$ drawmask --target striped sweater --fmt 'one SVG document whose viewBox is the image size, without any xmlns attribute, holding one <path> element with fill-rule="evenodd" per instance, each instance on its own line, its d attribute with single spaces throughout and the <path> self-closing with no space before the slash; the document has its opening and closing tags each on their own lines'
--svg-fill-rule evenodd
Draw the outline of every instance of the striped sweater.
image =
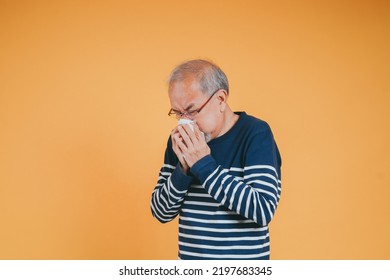
<svg viewBox="0 0 390 280">
<path fill-rule="evenodd" d="M 279 201 L 281 190 L 281 158 L 270 128 L 266 122 L 241 112 L 235 125 L 225 134 L 208 142 L 212 154 L 203 158 L 193 165 L 188 175 L 184 174 L 173 150 L 170 138 L 166 149 L 164 163 L 160 171 L 157 184 L 152 194 L 151 205 L 152 214 L 158 220 L 163 223 L 171 221 L 179 214 L 179 259 L 269 259 L 270 253 L 270 242 L 268 226 L 275 212 Z"/>
</svg>

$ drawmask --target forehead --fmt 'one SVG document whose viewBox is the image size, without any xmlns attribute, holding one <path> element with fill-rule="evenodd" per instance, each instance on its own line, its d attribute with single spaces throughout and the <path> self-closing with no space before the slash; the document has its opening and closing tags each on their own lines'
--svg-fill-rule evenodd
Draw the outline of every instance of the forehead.
<svg viewBox="0 0 390 280">
<path fill-rule="evenodd" d="M 171 107 L 176 110 L 182 111 L 190 109 L 204 100 L 205 96 L 204 95 L 199 88 L 196 82 L 192 79 L 186 79 L 188 80 L 180 81 L 176 82 L 169 85 L 168 91 Z"/>
</svg>

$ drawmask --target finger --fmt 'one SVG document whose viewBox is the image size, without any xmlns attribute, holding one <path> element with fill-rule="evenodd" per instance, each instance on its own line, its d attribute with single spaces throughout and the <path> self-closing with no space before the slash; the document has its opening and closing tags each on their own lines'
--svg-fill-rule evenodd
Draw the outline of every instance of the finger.
<svg viewBox="0 0 390 280">
<path fill-rule="evenodd" d="M 183 140 L 180 134 L 178 132 L 172 135 L 171 136 L 172 142 L 172 146 L 175 152 L 179 152 L 178 143 L 183 141 Z"/>
<path fill-rule="evenodd" d="M 198 125 L 196 124 L 194 124 L 194 133 L 196 137 L 197 140 L 201 140 L 200 141 L 205 139 L 204 136 L 203 132 L 201 132 Z"/>
<path fill-rule="evenodd" d="M 188 149 L 184 139 L 185 138 L 181 139 L 180 140 L 179 136 L 174 137 L 176 138 L 176 144 L 181 154 L 182 153 L 183 153 L 187 151 L 187 149 Z"/>
<path fill-rule="evenodd" d="M 183 145 L 182 140 L 179 135 L 175 135 L 177 136 L 173 136 L 172 143 L 172 148 L 181 164 L 183 165 L 181 166 L 186 166 L 187 164 L 184 157 L 182 149 L 178 146 Z"/>
<path fill-rule="evenodd" d="M 193 131 L 192 124 L 182 124 L 177 127 L 178 129 L 181 128 L 190 136 Z"/>
<path fill-rule="evenodd" d="M 178 134 L 178 129 L 176 126 L 171 132 L 171 137 L 172 137 L 176 134 Z"/>
<path fill-rule="evenodd" d="M 181 156 L 186 152 L 188 151 L 188 149 L 187 145 L 184 140 L 180 134 L 176 134 L 178 135 L 174 135 L 174 143 L 176 151 L 175 152 Z"/>
<path fill-rule="evenodd" d="M 183 127 L 184 126 L 179 126 L 178 130 L 185 143 L 187 146 L 187 147 L 192 144 L 193 144 L 193 142 L 189 134 L 191 132 L 187 131 L 187 129 L 190 130 L 192 129 L 191 128 Z M 193 132 L 191 131 L 192 133 L 193 135 Z M 189 125 L 184 125 L 187 126 Z"/>
<path fill-rule="evenodd" d="M 179 131 L 178 132 L 178 128 L 175 128 L 171 133 L 171 138 L 172 140 L 177 137 L 178 137 L 177 139 L 181 141 L 183 140 L 183 139 Z"/>
<path fill-rule="evenodd" d="M 172 147 L 175 151 L 176 141 L 177 141 L 176 138 L 176 133 L 172 132 L 170 136 L 171 137 Z"/>
<path fill-rule="evenodd" d="M 172 137 L 172 148 L 175 154 L 177 155 L 179 151 L 176 141 L 175 137 Z"/>
</svg>

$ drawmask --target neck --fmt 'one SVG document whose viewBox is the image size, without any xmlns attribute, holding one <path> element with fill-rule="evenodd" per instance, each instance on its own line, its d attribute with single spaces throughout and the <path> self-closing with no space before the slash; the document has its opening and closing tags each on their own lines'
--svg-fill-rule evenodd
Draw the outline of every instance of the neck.
<svg viewBox="0 0 390 280">
<path fill-rule="evenodd" d="M 234 114 L 234 113 L 229 107 L 225 110 L 224 114 L 222 127 L 217 137 L 221 136 L 230 130 L 234 125 L 237 121 L 239 117 L 238 115 Z"/>
</svg>

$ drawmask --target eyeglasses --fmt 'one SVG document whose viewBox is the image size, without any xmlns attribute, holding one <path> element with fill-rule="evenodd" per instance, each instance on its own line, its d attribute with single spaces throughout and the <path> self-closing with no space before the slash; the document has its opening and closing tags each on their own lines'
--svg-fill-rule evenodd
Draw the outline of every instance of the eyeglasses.
<svg viewBox="0 0 390 280">
<path fill-rule="evenodd" d="M 171 108 L 168 114 L 168 116 L 178 119 L 182 118 L 183 116 L 189 119 L 191 119 L 195 118 L 198 113 L 206 106 L 211 99 L 220 89 L 217 89 L 216 91 L 212 93 L 212 94 L 200 108 L 196 110 L 192 110 L 187 112 L 182 112 L 184 113 L 175 110 Z"/>
</svg>

